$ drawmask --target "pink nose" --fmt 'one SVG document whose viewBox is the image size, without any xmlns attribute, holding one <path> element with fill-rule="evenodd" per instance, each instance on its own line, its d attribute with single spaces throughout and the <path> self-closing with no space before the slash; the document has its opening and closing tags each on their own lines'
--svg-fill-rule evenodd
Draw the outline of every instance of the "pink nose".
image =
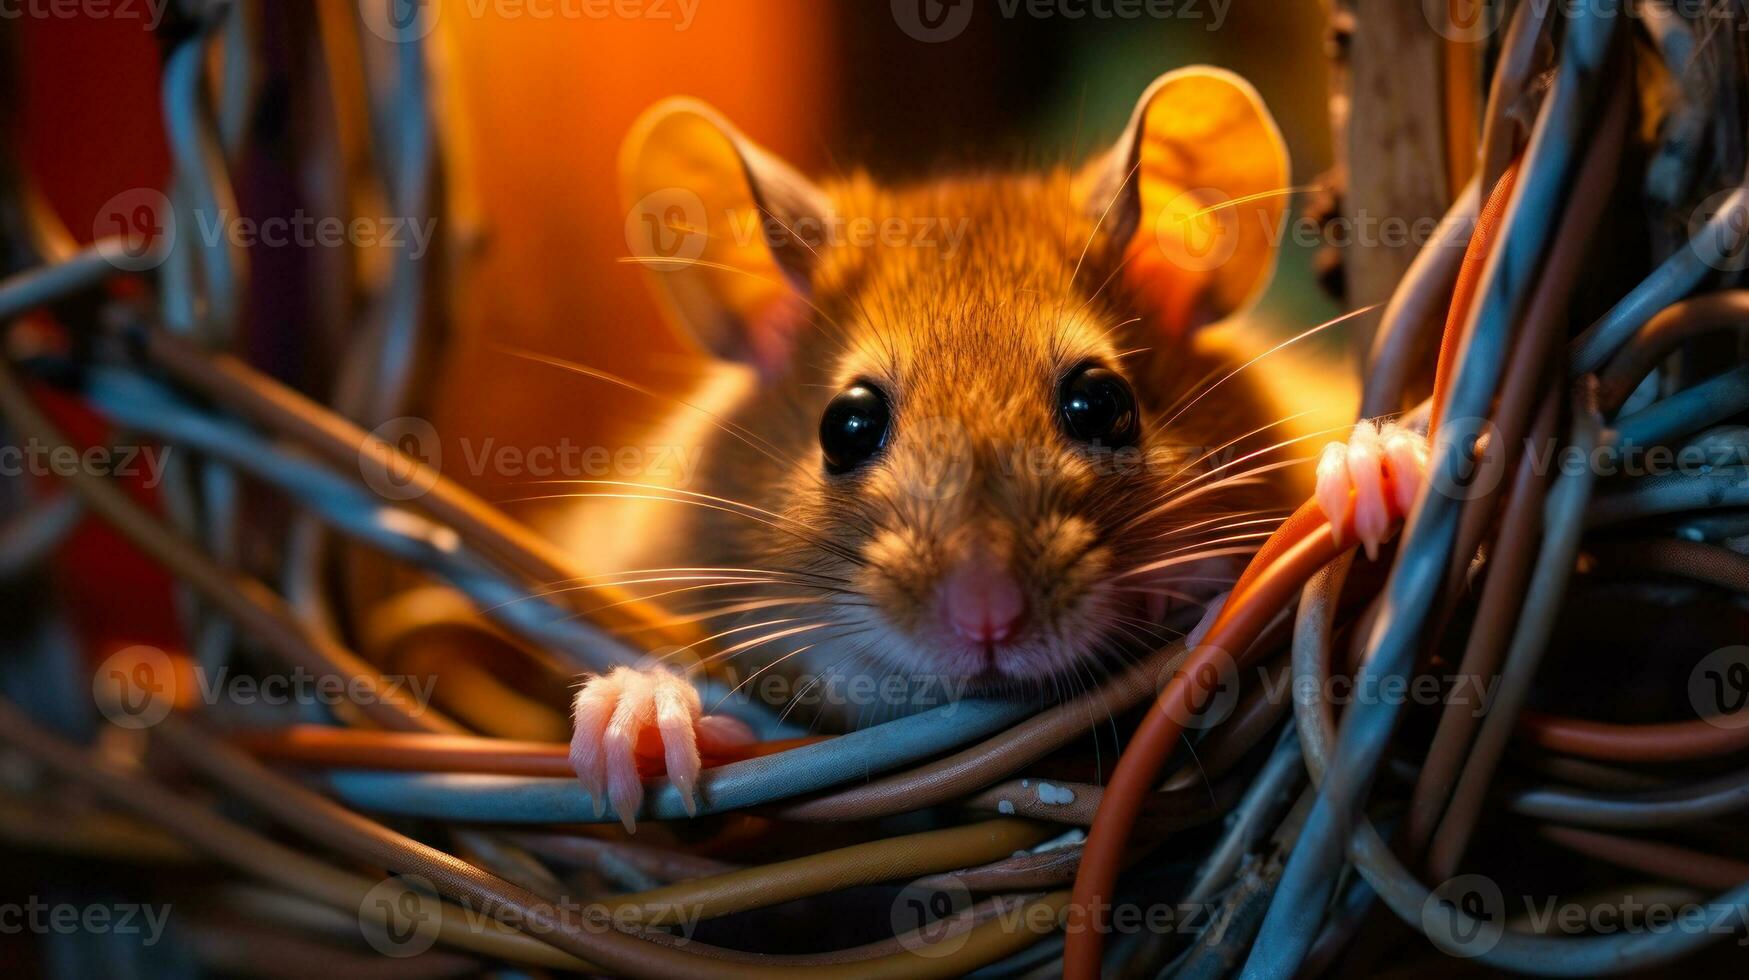
<svg viewBox="0 0 1749 980">
<path fill-rule="evenodd" d="M 1023 594 L 1013 575 L 994 561 L 986 559 L 972 559 L 961 564 L 949 573 L 943 584 L 945 616 L 958 636 L 970 642 L 985 644 L 1007 640 L 1017 633 L 1025 616 L 1026 606 Z"/>
</svg>

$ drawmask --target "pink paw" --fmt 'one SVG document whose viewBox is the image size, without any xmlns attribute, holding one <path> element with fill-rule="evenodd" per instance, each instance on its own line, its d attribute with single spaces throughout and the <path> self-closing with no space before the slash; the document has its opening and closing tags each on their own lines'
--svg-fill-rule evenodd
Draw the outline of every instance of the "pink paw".
<svg viewBox="0 0 1749 980">
<path fill-rule="evenodd" d="M 606 675 L 589 678 L 575 696 L 573 711 L 574 731 L 569 754 L 571 763 L 599 818 L 610 801 L 628 831 L 635 831 L 635 818 L 643 797 L 642 778 L 663 768 L 681 794 L 689 815 L 697 811 L 696 787 L 701 768 L 701 750 L 717 754 L 752 741 L 753 733 L 737 720 L 721 716 L 703 717 L 699 694 L 684 678 L 666 669 L 617 667 Z"/>
<path fill-rule="evenodd" d="M 1388 539 L 1419 493 L 1428 465 L 1426 437 L 1388 422 L 1361 421 L 1348 441 L 1327 444 L 1317 467 L 1316 499 L 1340 539 L 1348 517 L 1352 516 L 1352 529 L 1370 558 L 1376 558 L 1379 544 Z"/>
</svg>

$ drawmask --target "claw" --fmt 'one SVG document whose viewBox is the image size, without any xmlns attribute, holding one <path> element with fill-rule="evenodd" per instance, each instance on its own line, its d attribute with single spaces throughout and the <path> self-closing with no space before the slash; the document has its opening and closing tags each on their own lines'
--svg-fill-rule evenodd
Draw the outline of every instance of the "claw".
<svg viewBox="0 0 1749 980">
<path fill-rule="evenodd" d="M 1321 509 L 1330 522 L 1336 541 L 1340 544 L 1348 513 L 1350 492 L 1347 459 L 1347 445 L 1342 442 L 1331 442 L 1325 446 L 1316 470 L 1316 488 L 1315 495 Z"/>
<path fill-rule="evenodd" d="M 650 767 L 660 758 L 691 816 L 698 811 L 697 785 L 701 769 L 700 736 L 711 745 L 732 746 L 752 741 L 753 735 L 745 726 L 730 719 L 703 718 L 698 694 L 684 678 L 665 669 L 636 670 L 620 666 L 605 676 L 591 678 L 577 694 L 574 704 L 574 731 L 570 752 L 571 763 L 599 818 L 609 802 L 629 832 L 635 832 L 636 815 L 643 800 L 641 758 Z"/>
<path fill-rule="evenodd" d="M 697 729 L 701 713 L 700 699 L 695 689 L 679 676 L 663 671 L 652 678 L 652 693 L 656 724 L 660 731 L 668 776 L 679 791 L 688 816 L 697 816 L 696 784 L 701 766 Z"/>
<path fill-rule="evenodd" d="M 1384 443 L 1385 457 L 1399 512 L 1406 514 L 1419 494 L 1429 463 L 1429 454 L 1425 439 L 1419 435 L 1399 429 L 1391 432 Z"/>
<path fill-rule="evenodd" d="M 1348 466 L 1354 492 L 1354 530 L 1370 559 L 1376 559 L 1379 544 L 1389 530 L 1392 517 L 1384 495 L 1383 482 L 1383 463 L 1377 430 L 1371 423 L 1363 422 L 1356 426 L 1348 447 Z"/>
<path fill-rule="evenodd" d="M 1345 525 L 1350 527 L 1370 558 L 1376 559 L 1380 544 L 1391 536 L 1396 525 L 1413 504 L 1425 478 L 1428 455 L 1422 436 L 1389 423 L 1363 422 L 1357 425 L 1348 442 L 1327 444 L 1317 467 L 1316 499 L 1340 541 Z"/>
</svg>

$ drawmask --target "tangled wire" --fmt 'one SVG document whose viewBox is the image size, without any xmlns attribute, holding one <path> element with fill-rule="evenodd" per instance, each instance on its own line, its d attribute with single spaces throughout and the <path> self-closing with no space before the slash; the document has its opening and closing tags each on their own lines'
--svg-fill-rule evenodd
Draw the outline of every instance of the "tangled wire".
<svg viewBox="0 0 1749 980">
<path fill-rule="evenodd" d="M 1102 964 L 1176 976 L 1285 976 L 1376 962 L 1390 914 L 1444 952 L 1515 972 L 1589 976 L 1665 964 L 1744 928 L 1720 910 L 1749 909 L 1749 859 L 1727 822 L 1749 805 L 1749 647 L 1740 645 L 1749 580 L 1749 362 L 1744 359 L 1749 293 L 1739 288 L 1749 224 L 1743 57 L 1735 37 L 1649 1 L 1627 16 L 1607 5 L 1518 4 L 1497 53 L 1476 174 L 1387 304 L 1370 360 L 1362 415 L 1425 414 L 1433 467 L 1394 547 L 1370 563 L 1309 503 L 1279 528 L 1193 642 L 1169 645 L 1082 697 L 1045 708 L 973 699 L 833 738 L 795 738 L 771 718 L 749 718 L 768 740 L 705 771 L 696 818 L 672 785 L 651 781 L 645 820 L 670 823 L 636 845 L 609 828 L 572 779 L 562 743 L 492 733 L 478 692 L 433 707 L 388 676 L 376 651 L 441 641 L 435 626 L 513 639 L 550 703 L 576 671 L 638 662 L 619 625 L 641 623 L 649 647 L 698 639 L 666 632 L 633 596 L 602 588 L 614 616 L 590 618 L 548 583 L 587 580 L 586 568 L 371 429 L 405 403 L 424 336 L 425 271 L 410 258 L 365 282 L 366 320 L 332 404 L 323 406 L 228 354 L 248 281 L 247 255 L 230 241 L 104 239 L 82 248 L 19 188 L 35 265 L 0 282 L 0 322 L 62 324 L 71 343 L 13 343 L 0 367 L 0 415 L 15 440 L 75 448 L 42 401 L 70 395 L 113 427 L 184 451 L 161 517 L 109 476 L 77 469 L 57 475 L 66 492 L 29 502 L 0 529 L 0 571 L 27 574 L 89 513 L 175 576 L 191 636 L 188 653 L 132 650 L 106 662 L 124 703 L 35 696 L 0 700 L 0 741 L 30 761 L 32 776 L 5 789 L 0 832 L 17 842 L 122 861 L 219 864 L 236 873 L 205 884 L 224 912 L 275 924 L 196 931 L 209 963 L 247 963 L 250 934 L 323 964 L 360 936 L 379 952 L 420 952 L 435 971 L 488 963 L 659 976 L 1099 975 Z M 244 131 L 256 34 L 245 4 L 190 4 L 163 71 L 175 214 L 223 210 Z M 420 44 L 394 44 L 373 112 L 384 195 L 408 216 L 432 212 L 435 163 Z M 193 698 L 193 672 L 232 665 L 243 638 L 286 668 L 346 686 L 348 707 L 314 719 L 211 717 Z M 419 570 L 468 602 L 408 601 L 352 633 L 324 600 L 323 567 L 339 538 Z M 1514 895 L 1570 895 L 1588 913 L 1652 894 L 1677 896 L 1673 926 L 1561 930 L 1510 914 Z M 250 573 L 237 545 L 242 487 L 265 486 L 295 504 L 278 587 Z M 1067 749 L 1105 716 L 1136 722 L 1107 781 Z M 119 277 L 147 281 L 149 301 L 120 291 L 95 308 L 72 303 Z M 1163 907 L 1201 914 L 1125 929 L 1123 911 Z M 1654 223 L 1651 259 L 1621 200 L 1643 201 Z M 201 68 L 213 45 L 226 54 L 216 99 Z M 851 945 L 757 942 L 808 929 Z M 1689 207 L 1701 216 L 1673 235 L 1664 222 Z M 463 656 L 438 671 L 476 679 Z M 4 664 L 16 693 L 30 664 Z M 63 677 L 82 661 L 54 648 Z"/>
</svg>

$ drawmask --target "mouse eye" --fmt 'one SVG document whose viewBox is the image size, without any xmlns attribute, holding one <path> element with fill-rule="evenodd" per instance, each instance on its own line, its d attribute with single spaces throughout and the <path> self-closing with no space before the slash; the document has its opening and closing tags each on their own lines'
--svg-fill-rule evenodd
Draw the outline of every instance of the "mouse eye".
<svg viewBox="0 0 1749 980">
<path fill-rule="evenodd" d="M 1138 434 L 1138 414 L 1134 393 L 1126 381 L 1115 372 L 1097 365 L 1086 365 L 1074 370 L 1061 382 L 1058 393 L 1058 408 L 1064 430 L 1072 438 L 1085 443 L 1096 443 L 1108 447 L 1122 447 L 1134 442 Z"/>
<path fill-rule="evenodd" d="M 857 383 L 837 394 L 826 407 L 820 423 L 820 441 L 827 469 L 832 474 L 846 473 L 863 465 L 880 453 L 885 444 L 890 422 L 890 409 L 883 393 L 872 384 Z"/>
</svg>

